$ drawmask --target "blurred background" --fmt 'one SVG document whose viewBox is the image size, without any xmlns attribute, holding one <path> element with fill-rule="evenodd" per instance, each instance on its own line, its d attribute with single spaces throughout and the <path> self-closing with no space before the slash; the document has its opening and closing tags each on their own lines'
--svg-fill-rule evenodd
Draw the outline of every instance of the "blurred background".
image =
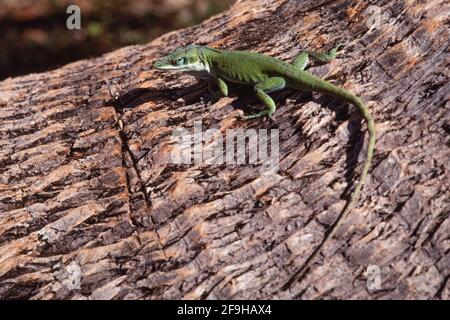
<svg viewBox="0 0 450 320">
<path fill-rule="evenodd" d="M 49 70 L 79 59 L 94 57 L 127 45 L 146 43 L 159 36 L 169 31 L 194 25 L 213 15 L 228 9 L 236 0 L 79 0 L 0 0 L 0 80 L 13 76 Z M 70 4 L 77 4 L 81 10 L 81 30 L 69 30 L 66 26 L 66 20 L 71 15 L 65 12 Z"/>
</svg>

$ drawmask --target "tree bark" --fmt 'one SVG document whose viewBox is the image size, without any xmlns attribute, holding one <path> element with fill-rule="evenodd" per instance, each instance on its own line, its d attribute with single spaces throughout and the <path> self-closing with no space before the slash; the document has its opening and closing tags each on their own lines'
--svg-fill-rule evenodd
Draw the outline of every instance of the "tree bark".
<svg viewBox="0 0 450 320">
<path fill-rule="evenodd" d="M 76 62 L 49 72 L 0 81 L 0 298 L 59 299 L 449 299 L 450 239 L 449 92 L 449 51 L 448 4 L 443 0 L 415 1 L 375 1 L 372 8 L 367 1 L 242 0 L 227 11 L 191 28 L 169 33 L 144 46 L 130 46 L 98 58 Z M 262 119 L 243 121 L 239 115 L 262 107 L 249 88 L 232 88 L 231 95 L 216 102 L 210 100 L 206 84 L 187 75 L 162 73 L 152 68 L 154 60 L 178 47 L 193 43 L 219 48 L 258 51 L 290 62 L 302 49 L 326 51 L 339 41 L 346 45 L 336 60 L 326 65 L 313 65 L 309 71 L 358 94 L 370 108 L 377 125 L 377 145 L 370 176 L 358 202 L 334 238 L 328 240 L 303 277 L 286 286 L 317 247 L 343 207 L 365 160 L 367 130 L 358 112 L 337 98 L 286 90 L 274 95 L 278 108 L 273 121 Z M 174 164 L 169 158 L 176 147 L 170 137 L 176 128 L 192 129 L 196 120 L 202 122 L 203 129 L 266 129 L 279 129 L 279 171 L 270 175 L 261 174 L 260 165 Z"/>
</svg>

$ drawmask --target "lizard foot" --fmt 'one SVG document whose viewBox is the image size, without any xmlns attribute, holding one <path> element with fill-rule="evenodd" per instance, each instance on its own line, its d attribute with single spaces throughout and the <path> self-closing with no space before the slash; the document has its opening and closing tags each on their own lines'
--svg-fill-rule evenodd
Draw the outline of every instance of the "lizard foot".
<svg viewBox="0 0 450 320">
<path fill-rule="evenodd" d="M 242 118 L 246 120 L 262 117 L 266 116 L 266 115 L 271 119 L 273 120 L 273 113 L 271 114 L 266 110 L 258 113 L 247 115 L 243 115 Z"/>
</svg>

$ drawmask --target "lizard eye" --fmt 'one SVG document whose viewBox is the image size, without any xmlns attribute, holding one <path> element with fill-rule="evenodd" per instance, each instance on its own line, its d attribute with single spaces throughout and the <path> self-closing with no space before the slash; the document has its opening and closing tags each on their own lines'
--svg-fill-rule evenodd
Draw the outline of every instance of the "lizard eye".
<svg viewBox="0 0 450 320">
<path fill-rule="evenodd" d="M 185 59 L 184 57 L 180 57 L 176 59 L 175 62 L 176 65 L 180 65 L 184 64 Z"/>
</svg>

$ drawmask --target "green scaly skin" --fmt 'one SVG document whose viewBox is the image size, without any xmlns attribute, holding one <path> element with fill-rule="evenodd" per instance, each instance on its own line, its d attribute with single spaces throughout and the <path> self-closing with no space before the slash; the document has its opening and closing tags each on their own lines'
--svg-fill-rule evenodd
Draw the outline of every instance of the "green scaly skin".
<svg viewBox="0 0 450 320">
<path fill-rule="evenodd" d="M 356 186 L 354 191 L 344 208 L 321 243 L 308 258 L 303 266 L 286 285 L 290 285 L 295 280 L 303 277 L 310 263 L 320 251 L 327 240 L 333 237 L 340 224 L 344 221 L 358 198 L 370 167 L 374 151 L 376 138 L 374 121 L 368 109 L 358 97 L 346 90 L 319 78 L 304 70 L 308 63 L 309 56 L 322 62 L 328 62 L 335 58 L 339 46 L 327 53 L 309 52 L 302 52 L 295 59 L 292 64 L 259 53 L 243 51 L 233 51 L 214 49 L 195 45 L 191 45 L 177 50 L 156 61 L 154 66 L 161 70 L 170 70 L 187 72 L 199 78 L 207 78 L 214 81 L 223 95 L 228 96 L 228 89 L 227 82 L 249 85 L 252 85 L 258 98 L 266 105 L 266 109 L 256 114 L 243 116 L 247 119 L 264 116 L 272 117 L 276 109 L 275 101 L 268 94 L 286 88 L 291 88 L 297 90 L 318 92 L 328 94 L 342 99 L 351 103 L 357 107 L 366 121 L 369 134 L 369 140 L 366 158 L 359 181 Z"/>
</svg>

